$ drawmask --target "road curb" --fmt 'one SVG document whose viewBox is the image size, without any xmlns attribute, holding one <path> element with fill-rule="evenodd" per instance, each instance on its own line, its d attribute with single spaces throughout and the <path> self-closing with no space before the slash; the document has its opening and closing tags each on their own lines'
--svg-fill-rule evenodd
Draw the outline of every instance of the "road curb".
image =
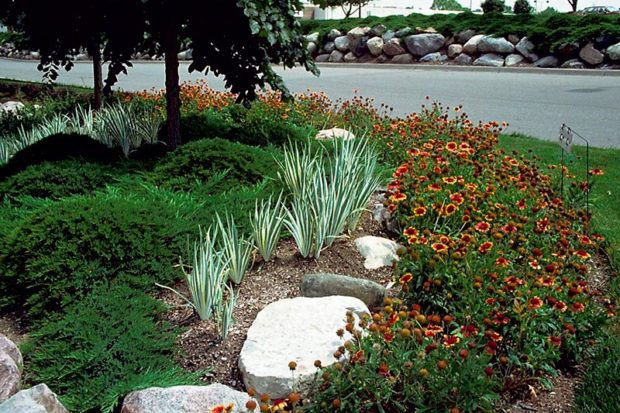
<svg viewBox="0 0 620 413">
<path fill-rule="evenodd" d="M 614 77 L 616 76 L 620 77 L 620 70 L 604 69 L 572 69 L 525 67 L 495 67 L 473 66 L 443 65 L 409 64 L 371 63 L 316 63 L 319 68 L 324 67 L 345 68 L 349 67 L 359 69 L 390 69 L 409 70 L 432 71 L 476 72 L 507 73 L 529 73 L 558 75 L 589 76 L 599 76 L 603 77 L 608 76 Z"/>
</svg>

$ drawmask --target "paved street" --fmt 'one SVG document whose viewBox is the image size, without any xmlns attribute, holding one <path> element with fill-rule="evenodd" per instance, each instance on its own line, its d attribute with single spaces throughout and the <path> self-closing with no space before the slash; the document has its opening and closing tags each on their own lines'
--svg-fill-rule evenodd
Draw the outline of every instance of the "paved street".
<svg viewBox="0 0 620 413">
<path fill-rule="evenodd" d="M 473 120 L 493 120 L 510 122 L 509 131 L 520 132 L 545 139 L 556 140 L 560 124 L 565 123 L 589 139 L 593 146 L 620 148 L 620 73 L 603 73 L 592 75 L 553 71 L 547 74 L 537 71 L 475 70 L 458 70 L 425 66 L 387 67 L 373 65 L 349 67 L 322 65 L 319 79 L 300 69 L 281 71 L 290 90 L 301 93 L 308 89 L 326 92 L 332 99 L 352 97 L 355 89 L 361 95 L 395 108 L 394 114 L 402 115 L 419 110 L 427 95 L 451 107 L 461 104 Z M 117 88 L 136 90 L 164 87 L 163 63 L 135 63 L 128 76 L 122 76 Z M 0 77 L 27 80 L 41 80 L 41 75 L 36 69 L 36 63 L 0 59 Z M 60 83 L 90 86 L 92 82 L 91 67 L 88 62 L 79 62 L 70 73 L 62 72 L 59 78 Z M 194 80 L 204 78 L 201 73 L 187 74 L 187 64 L 181 64 L 181 80 Z M 206 80 L 214 88 L 223 89 L 222 81 L 209 75 Z"/>
</svg>

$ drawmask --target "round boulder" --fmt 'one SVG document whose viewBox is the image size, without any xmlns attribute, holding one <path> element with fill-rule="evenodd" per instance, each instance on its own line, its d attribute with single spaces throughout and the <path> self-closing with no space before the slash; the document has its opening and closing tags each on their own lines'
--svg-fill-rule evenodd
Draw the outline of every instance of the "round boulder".
<svg viewBox="0 0 620 413">
<path fill-rule="evenodd" d="M 395 241 L 385 238 L 373 236 L 363 236 L 355 240 L 356 246 L 361 255 L 365 258 L 364 267 L 367 269 L 376 269 L 387 266 L 391 266 L 395 262 L 399 260 L 397 252 L 399 246 Z"/>
<path fill-rule="evenodd" d="M 423 33 L 409 36 L 405 38 L 405 44 L 410 53 L 415 56 L 423 56 L 437 51 L 443 47 L 445 43 L 445 39 L 443 35 L 436 33 Z"/>
<path fill-rule="evenodd" d="M 383 49 L 384 43 L 383 39 L 380 37 L 373 37 L 367 41 L 366 45 L 370 53 L 374 56 L 378 56 L 382 53 Z"/>
<path fill-rule="evenodd" d="M 291 392 L 294 383 L 296 388 L 304 393 L 317 370 L 313 363 L 319 359 L 324 367 L 336 362 L 333 354 L 350 335 L 346 332 L 342 339 L 336 334 L 337 330 L 344 327 L 346 323 L 346 313 L 351 310 L 357 321 L 363 313 L 369 314 L 369 310 L 363 302 L 357 298 L 340 296 L 316 298 L 299 297 L 277 301 L 269 305 L 259 312 L 248 332 L 239 359 L 239 366 L 246 388 L 254 387 L 259 394 L 266 393 L 273 398 L 284 398 Z M 296 367 L 293 372 L 288 368 L 291 361 L 296 361 Z"/>
<path fill-rule="evenodd" d="M 504 66 L 504 58 L 501 56 L 493 53 L 489 53 L 483 55 L 474 61 L 473 65 L 477 66 L 481 66 L 500 67 Z"/>
<path fill-rule="evenodd" d="M 477 45 L 477 49 L 479 53 L 486 53 L 507 54 L 511 53 L 515 50 L 515 46 L 509 41 L 502 37 L 497 38 L 490 36 L 483 36 L 479 41 Z"/>
<path fill-rule="evenodd" d="M 591 65 L 597 65 L 603 62 L 605 56 L 600 51 L 596 49 L 592 43 L 589 43 L 581 49 L 579 53 L 579 57 L 584 61 Z"/>
<path fill-rule="evenodd" d="M 308 274 L 303 277 L 300 288 L 302 297 L 322 297 L 338 295 L 354 297 L 360 299 L 370 308 L 376 307 L 382 304 L 386 294 L 386 289 L 379 284 L 369 280 L 356 278 L 344 275 L 325 273 L 319 273 L 315 274 Z"/>
</svg>

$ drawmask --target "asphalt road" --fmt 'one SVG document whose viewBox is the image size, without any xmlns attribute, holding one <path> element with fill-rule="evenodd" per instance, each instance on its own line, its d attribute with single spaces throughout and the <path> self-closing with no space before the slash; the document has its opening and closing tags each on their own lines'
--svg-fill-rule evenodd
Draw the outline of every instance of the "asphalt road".
<svg viewBox="0 0 620 413">
<path fill-rule="evenodd" d="M 463 104 L 463 110 L 475 121 L 497 120 L 509 122 L 508 132 L 519 132 L 549 140 L 557 140 L 559 129 L 563 122 L 588 139 L 592 146 L 620 148 L 620 72 L 591 72 L 527 70 L 489 70 L 418 66 L 391 66 L 361 65 L 333 66 L 323 65 L 318 78 L 300 69 L 278 71 L 283 74 L 286 83 L 293 92 L 323 91 L 333 99 L 353 97 L 355 90 L 363 97 L 373 98 L 377 104 L 383 103 L 394 108 L 394 115 L 403 115 L 420 110 L 427 96 L 450 107 Z M 138 90 L 164 87 L 164 66 L 157 62 L 135 63 L 128 76 L 122 75 L 117 87 L 127 90 Z M 5 78 L 39 81 L 41 77 L 34 62 L 15 61 L 0 59 L 0 77 Z M 62 72 L 58 82 L 88 86 L 92 84 L 91 65 L 87 62 L 80 62 L 69 72 Z M 181 79 L 190 81 L 205 78 L 201 73 L 187 73 L 187 64 L 181 64 Z M 223 81 L 210 75 L 206 79 L 213 88 L 223 89 Z"/>
</svg>

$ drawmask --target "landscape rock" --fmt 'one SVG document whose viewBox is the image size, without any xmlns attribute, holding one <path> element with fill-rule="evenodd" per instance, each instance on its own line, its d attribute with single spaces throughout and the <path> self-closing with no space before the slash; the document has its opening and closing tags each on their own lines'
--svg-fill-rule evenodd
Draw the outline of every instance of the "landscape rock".
<svg viewBox="0 0 620 413">
<path fill-rule="evenodd" d="M 568 59 L 576 58 L 579 53 L 580 47 L 579 43 L 575 42 L 571 42 L 569 43 L 563 43 L 558 47 L 556 52 L 561 58 Z"/>
<path fill-rule="evenodd" d="M 483 36 L 479 41 L 477 45 L 477 49 L 479 53 L 486 53 L 507 54 L 511 53 L 515 50 L 515 46 L 509 41 L 502 37 L 497 38 L 490 36 Z"/>
<path fill-rule="evenodd" d="M 579 53 L 579 57 L 584 61 L 592 65 L 597 65 L 603 62 L 605 56 L 599 50 L 595 49 L 593 43 L 589 43 L 581 49 Z"/>
<path fill-rule="evenodd" d="M 344 275 L 327 273 L 319 273 L 315 274 L 308 274 L 303 277 L 300 289 L 302 296 L 307 297 L 345 296 L 358 298 L 362 301 L 370 308 L 376 307 L 382 304 L 386 294 L 386 289 L 381 285 L 372 281 L 364 279 L 360 279 Z"/>
<path fill-rule="evenodd" d="M 405 54 L 400 54 L 392 57 L 390 63 L 399 64 L 410 64 L 415 63 L 415 58 L 414 60 L 413 56 L 408 53 L 403 53 Z"/>
<path fill-rule="evenodd" d="M 345 129 L 339 128 L 333 128 L 321 130 L 315 135 L 315 139 L 319 140 L 340 139 L 348 140 L 350 139 L 354 139 L 355 135 L 351 132 Z"/>
<path fill-rule="evenodd" d="M 349 63 L 353 63 L 357 61 L 357 59 L 356 55 L 352 52 L 348 52 L 344 57 L 344 62 Z"/>
<path fill-rule="evenodd" d="M 310 43 L 310 42 L 314 43 L 318 43 L 319 39 L 319 32 L 314 32 L 310 34 L 305 36 L 306 41 Z"/>
<path fill-rule="evenodd" d="M 329 41 L 325 43 L 323 47 L 324 52 L 329 53 L 330 53 L 336 49 L 335 44 L 334 42 L 330 41 Z"/>
<path fill-rule="evenodd" d="M 16 115 L 26 106 L 22 103 L 17 101 L 8 101 L 3 104 L 0 104 L 0 114 L 5 113 L 15 115 Z"/>
<path fill-rule="evenodd" d="M 347 32 L 347 35 L 353 38 L 358 37 L 366 36 L 370 31 L 372 29 L 369 27 L 355 27 Z"/>
<path fill-rule="evenodd" d="M 19 390 L 21 378 L 21 372 L 15 361 L 6 353 L 0 351 L 0 402 L 6 400 L 15 394 Z"/>
<path fill-rule="evenodd" d="M 407 36 L 412 33 L 412 31 L 411 27 L 405 27 L 400 29 L 395 32 L 395 36 L 401 38 Z"/>
<path fill-rule="evenodd" d="M 35 51 L 31 51 L 33 52 L 30 52 L 30 57 L 37 60 L 40 58 L 40 53 Z"/>
<path fill-rule="evenodd" d="M 430 53 L 422 57 L 419 61 L 420 62 L 426 63 L 433 62 L 442 62 L 446 60 L 447 60 L 447 56 L 443 55 L 442 54 L 438 52 L 433 52 L 435 53 Z"/>
<path fill-rule="evenodd" d="M 343 341 L 334 333 L 345 326 L 347 311 L 351 311 L 357 319 L 364 313 L 369 313 L 367 306 L 360 300 L 354 297 L 332 296 L 317 298 L 298 297 L 280 300 L 270 304 L 259 312 L 247 333 L 247 337 L 239 357 L 239 366 L 246 388 L 254 387 L 259 394 L 267 393 L 273 398 L 286 397 L 292 389 L 293 379 L 288 364 L 294 360 L 297 364 L 294 374 L 296 387 L 304 394 L 308 384 L 316 373 L 315 360 L 320 360 L 323 366 L 328 366 L 336 362 L 333 354 Z M 345 333 L 343 339 L 350 339 L 349 333 Z"/>
<path fill-rule="evenodd" d="M 520 37 L 516 35 L 512 34 L 510 34 L 507 36 L 507 40 L 514 45 L 518 44 L 519 40 L 520 42 Z"/>
<path fill-rule="evenodd" d="M 392 39 L 396 37 L 394 31 L 389 30 L 381 36 L 384 42 L 387 42 Z"/>
<path fill-rule="evenodd" d="M 44 384 L 39 384 L 29 389 L 22 390 L 0 405 L 0 413 L 69 413 L 67 409 L 62 405 L 55 394 Z"/>
<path fill-rule="evenodd" d="M 327 38 L 332 41 L 333 41 L 337 38 L 342 36 L 343 34 L 339 30 L 335 29 L 331 29 L 327 36 Z"/>
<path fill-rule="evenodd" d="M 608 47 L 606 51 L 607 54 L 612 61 L 620 61 L 620 42 L 616 44 Z"/>
<path fill-rule="evenodd" d="M 454 63 L 460 65 L 471 65 L 473 60 L 472 57 L 465 53 L 463 53 L 459 55 L 454 59 Z"/>
<path fill-rule="evenodd" d="M 377 61 L 377 57 L 370 54 L 371 53 L 367 53 L 363 55 L 358 57 L 357 58 L 356 62 L 359 63 L 376 63 Z"/>
<path fill-rule="evenodd" d="M 371 29 L 368 33 L 369 36 L 374 37 L 380 37 L 384 35 L 387 31 L 387 27 L 386 26 L 382 24 L 378 24 L 371 28 Z"/>
<path fill-rule="evenodd" d="M 438 51 L 445 44 L 445 39 L 443 35 L 435 33 L 429 33 L 425 34 L 418 34 L 405 37 L 405 45 L 410 53 L 415 56 L 423 56 Z"/>
<path fill-rule="evenodd" d="M 349 47 L 350 51 L 354 53 L 357 57 L 364 55 L 368 51 L 367 46 L 367 42 L 369 39 L 366 35 L 361 37 L 356 37 L 349 40 Z"/>
<path fill-rule="evenodd" d="M 19 369 L 21 370 L 23 366 L 23 358 L 21 353 L 19 349 L 16 344 L 7 337 L 0 333 L 0 353 L 2 352 L 6 353 L 10 357 L 11 357 Z"/>
<path fill-rule="evenodd" d="M 509 67 L 517 65 L 521 63 L 525 60 L 525 57 L 520 54 L 509 54 L 505 59 L 505 66 Z"/>
<path fill-rule="evenodd" d="M 176 57 L 180 60 L 191 60 L 192 58 L 192 50 L 188 50 L 190 49 L 179 52 Z"/>
<path fill-rule="evenodd" d="M 472 37 L 476 35 L 476 31 L 472 30 L 473 29 L 469 29 L 460 32 L 455 35 L 455 40 L 457 43 L 464 44 L 469 41 Z"/>
<path fill-rule="evenodd" d="M 88 54 L 84 53 L 80 53 L 75 56 L 75 60 L 80 61 L 90 60 Z M 153 60 L 155 60 L 154 58 Z"/>
<path fill-rule="evenodd" d="M 594 40 L 594 47 L 600 50 L 602 50 L 610 46 L 618 41 L 618 37 L 615 35 L 608 34 L 602 33 L 597 36 Z"/>
<path fill-rule="evenodd" d="M 535 45 L 525 37 L 524 37 L 516 44 L 515 48 L 518 52 L 531 62 L 538 60 L 538 56 L 534 53 Z"/>
<path fill-rule="evenodd" d="M 420 27 L 416 27 L 414 31 L 416 33 L 414 34 L 432 33 L 437 33 L 437 31 L 435 28 L 431 27 L 424 28 Z"/>
<path fill-rule="evenodd" d="M 373 37 L 367 41 L 366 45 L 370 53 L 375 56 L 379 56 L 383 51 L 384 42 L 382 38 L 380 37 Z"/>
<path fill-rule="evenodd" d="M 319 54 L 315 59 L 316 62 L 321 63 L 328 62 L 330 57 L 330 54 Z"/>
<path fill-rule="evenodd" d="M 584 69 L 585 67 L 584 63 L 582 62 L 578 59 L 570 59 L 562 64 L 559 68 L 579 69 Z"/>
<path fill-rule="evenodd" d="M 447 54 L 449 58 L 454 58 L 460 54 L 461 54 L 463 50 L 463 46 L 460 44 L 456 44 L 456 43 L 448 46 Z"/>
<path fill-rule="evenodd" d="M 480 40 L 485 36 L 481 34 L 479 35 L 475 35 L 470 38 L 463 46 L 463 52 L 469 54 L 469 55 L 473 55 L 477 54 L 478 50 L 478 44 Z"/>
<path fill-rule="evenodd" d="M 377 63 L 385 63 L 389 61 L 390 59 L 389 57 L 383 54 L 379 56 L 375 59 L 376 64 Z"/>
<path fill-rule="evenodd" d="M 546 56 L 534 62 L 535 67 L 546 68 L 556 68 L 558 67 L 560 63 L 558 58 L 554 56 Z"/>
<path fill-rule="evenodd" d="M 122 406 L 121 413 L 211 413 L 214 406 L 233 404 L 232 412 L 246 412 L 245 405 L 251 399 L 247 394 L 218 383 L 214 383 L 206 386 L 178 386 L 166 388 L 155 387 L 129 393 L 125 398 Z"/>
<path fill-rule="evenodd" d="M 349 41 L 350 43 L 349 37 L 345 35 L 346 36 L 340 36 L 334 39 L 335 46 L 338 51 L 345 52 L 349 51 Z"/>
<path fill-rule="evenodd" d="M 503 67 L 504 63 L 504 58 L 501 56 L 493 53 L 489 53 L 481 56 L 473 62 L 473 65 L 478 66 Z"/>
<path fill-rule="evenodd" d="M 386 266 L 390 266 L 399 259 L 397 252 L 400 246 L 395 241 L 385 238 L 373 236 L 365 236 L 357 239 L 355 241 L 356 246 L 361 255 L 365 258 L 364 265 L 365 269 L 376 269 Z"/>
<path fill-rule="evenodd" d="M 315 43 L 311 42 L 307 43 L 307 50 L 310 55 L 313 55 L 317 53 L 318 49 L 317 45 Z"/>
<path fill-rule="evenodd" d="M 383 53 L 384 53 L 389 56 L 393 56 L 400 55 L 406 53 L 406 50 L 400 45 L 400 41 L 398 38 L 394 38 L 384 43 L 383 49 Z"/>
<path fill-rule="evenodd" d="M 334 63 L 339 63 L 344 61 L 344 54 L 338 50 L 333 50 L 329 56 L 328 61 Z"/>
</svg>

